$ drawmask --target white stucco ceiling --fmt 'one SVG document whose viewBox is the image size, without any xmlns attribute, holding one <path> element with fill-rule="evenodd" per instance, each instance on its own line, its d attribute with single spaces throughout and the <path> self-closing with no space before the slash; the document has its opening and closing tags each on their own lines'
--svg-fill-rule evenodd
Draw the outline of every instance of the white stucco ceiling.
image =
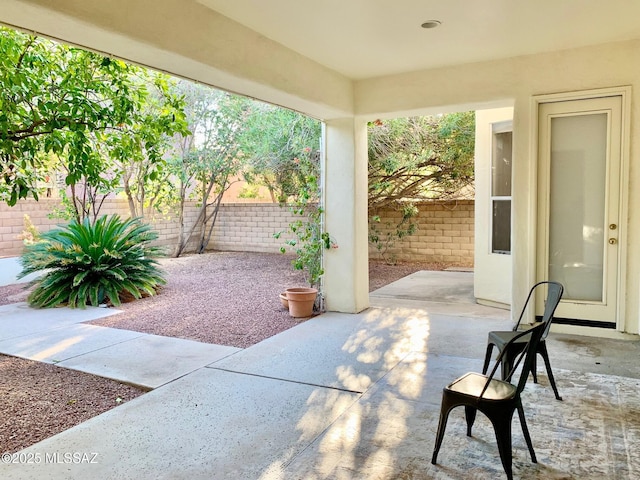
<svg viewBox="0 0 640 480">
<path fill-rule="evenodd" d="M 640 37 L 640 0 L 351 0 L 195 0 L 200 3 L 305 56 L 350 78 L 361 79 L 444 66 L 504 58 L 631 39 Z M 419 26 L 430 19 L 440 20 L 443 25 L 434 29 L 424 29 Z"/>
</svg>

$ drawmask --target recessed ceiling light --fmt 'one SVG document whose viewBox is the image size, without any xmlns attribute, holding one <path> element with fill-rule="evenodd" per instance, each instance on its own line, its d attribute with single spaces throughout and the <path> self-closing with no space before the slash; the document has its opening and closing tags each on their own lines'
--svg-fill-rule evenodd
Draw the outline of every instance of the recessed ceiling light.
<svg viewBox="0 0 640 480">
<path fill-rule="evenodd" d="M 430 29 L 435 28 L 441 25 L 442 22 L 437 20 L 429 20 L 423 23 L 422 23 L 421 27 L 426 29 Z"/>
</svg>

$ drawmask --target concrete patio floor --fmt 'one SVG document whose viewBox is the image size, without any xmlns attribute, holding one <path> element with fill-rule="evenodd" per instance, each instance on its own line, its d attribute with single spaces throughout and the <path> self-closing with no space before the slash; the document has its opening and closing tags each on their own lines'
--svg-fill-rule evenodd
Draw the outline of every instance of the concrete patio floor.
<svg viewBox="0 0 640 480">
<path fill-rule="evenodd" d="M 91 328 L 64 314 L 48 329 L 36 318 L 14 316 L 21 306 L 0 307 L 0 351 L 147 386 L 154 390 L 16 454 L 17 463 L 0 464 L 0 479 L 50 478 L 55 479 L 386 479 L 491 479 L 504 477 L 491 427 L 479 417 L 472 440 L 464 435 L 462 413 L 451 419 L 437 466 L 430 463 L 443 386 L 466 371 L 481 369 L 487 331 L 511 328 L 508 312 L 472 303 L 472 274 L 460 272 L 419 272 L 372 293 L 371 308 L 357 315 L 326 313 L 244 350 L 99 327 Z M 515 478 L 640 478 L 640 463 L 636 451 L 640 436 L 640 342 L 551 334 L 547 341 L 562 402 L 556 402 L 541 369 L 539 384 L 529 383 L 522 397 L 539 463 L 530 463 L 517 419 L 513 424 Z"/>
</svg>

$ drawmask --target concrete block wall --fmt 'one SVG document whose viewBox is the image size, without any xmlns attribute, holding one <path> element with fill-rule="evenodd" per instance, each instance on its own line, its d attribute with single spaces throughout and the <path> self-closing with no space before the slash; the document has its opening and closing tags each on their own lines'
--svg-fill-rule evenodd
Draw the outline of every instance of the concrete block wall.
<svg viewBox="0 0 640 480">
<path fill-rule="evenodd" d="M 293 216 L 287 208 L 282 208 L 276 204 L 238 204 L 234 203 L 221 205 L 216 225 L 208 249 L 233 251 L 278 252 L 284 241 L 286 234 L 280 239 L 274 238 L 273 234 L 280 231 L 286 232 Z M 0 257 L 20 256 L 23 248 L 23 242 L 20 237 L 25 228 L 23 215 L 28 214 L 32 222 L 41 233 L 66 223 L 65 219 L 48 219 L 49 214 L 61 206 L 58 199 L 44 198 L 37 202 L 31 199 L 19 201 L 15 207 L 9 207 L 5 204 L 0 204 Z M 176 243 L 179 229 L 177 212 L 170 212 L 166 214 L 155 213 L 148 218 L 159 236 L 156 245 L 166 247 L 167 253 L 171 254 Z M 99 214 L 117 214 L 124 218 L 130 216 L 126 199 L 106 199 Z M 189 202 L 185 210 L 185 224 L 188 228 L 195 222 L 200 208 L 195 202 Z M 188 245 L 187 254 L 197 245 L 201 229 L 197 227 Z"/>
<path fill-rule="evenodd" d="M 474 256 L 474 204 L 473 200 L 423 202 L 416 205 L 419 211 L 418 216 L 412 219 L 417 226 L 417 231 L 412 235 L 396 241 L 394 245 L 387 252 L 387 257 L 402 262 L 439 262 L 463 266 L 473 266 Z M 372 213 L 380 216 L 380 222 L 377 226 L 381 233 L 380 238 L 384 237 L 387 232 L 394 231 L 394 227 L 402 219 L 402 212 L 389 208 Z M 370 258 L 382 258 L 374 245 L 370 245 Z"/>
<path fill-rule="evenodd" d="M 147 218 L 153 226 L 154 230 L 158 233 L 158 239 L 154 244 L 165 248 L 166 253 L 170 255 L 173 251 L 176 245 L 179 232 L 179 220 L 177 211 L 170 211 L 163 214 L 155 212 Z M 184 216 L 184 222 L 187 229 L 191 228 L 197 217 L 199 209 L 195 202 L 188 202 L 185 209 Z M 195 248 L 200 230 L 198 227 L 194 232 L 191 240 L 187 245 L 187 253 L 191 252 Z M 188 229 L 185 233 L 187 235 Z"/>
<path fill-rule="evenodd" d="M 15 207 L 9 207 L 5 204 L 0 204 L 0 257 L 16 256 L 21 253 L 23 246 L 21 235 L 25 228 L 25 223 L 24 216 L 28 215 L 31 221 L 41 233 L 56 227 L 59 224 L 66 223 L 59 219 L 47 217 L 55 208 L 59 208 L 59 200 L 50 198 L 42 198 L 39 202 L 31 201 L 20 201 Z"/>
<path fill-rule="evenodd" d="M 263 252 L 279 252 L 287 236 L 289 224 L 294 220 L 294 216 L 288 209 L 272 203 L 266 204 L 240 204 L 232 203 L 222 205 L 215 229 L 211 240 L 216 250 L 221 250 Z M 280 239 L 274 238 L 274 233 L 284 232 Z"/>
<path fill-rule="evenodd" d="M 416 234 L 397 242 L 388 252 L 395 260 L 403 262 L 440 262 L 465 266 L 473 266 L 474 242 L 474 201 L 457 201 L 453 202 L 434 202 L 419 204 L 419 214 L 415 221 L 418 226 Z M 295 218 L 288 209 L 272 203 L 262 204 L 230 203 L 222 205 L 209 247 L 214 250 L 264 252 L 278 252 L 288 236 L 288 225 Z M 24 214 L 28 214 L 39 231 L 44 232 L 66 222 L 60 219 L 48 219 L 49 213 L 60 207 L 57 199 L 45 198 L 37 202 L 33 200 L 22 200 L 14 208 L 0 204 L 0 257 L 18 256 L 22 253 L 23 243 L 20 236 L 24 229 Z M 156 213 L 149 218 L 159 236 L 157 244 L 166 248 L 170 255 L 176 243 L 179 228 L 175 211 L 165 215 Z M 125 218 L 130 216 L 126 199 L 106 199 L 100 214 L 118 214 Z M 392 209 L 376 212 L 382 218 L 379 227 L 384 233 L 386 223 L 396 224 L 401 219 L 401 213 Z M 199 208 L 194 201 L 186 205 L 185 224 L 190 227 L 195 220 Z M 191 239 L 187 253 L 193 250 L 201 233 L 198 228 Z M 379 258 L 379 253 L 370 245 L 370 258 Z M 276 239 L 273 234 L 281 231 L 285 232 L 282 238 Z"/>
</svg>

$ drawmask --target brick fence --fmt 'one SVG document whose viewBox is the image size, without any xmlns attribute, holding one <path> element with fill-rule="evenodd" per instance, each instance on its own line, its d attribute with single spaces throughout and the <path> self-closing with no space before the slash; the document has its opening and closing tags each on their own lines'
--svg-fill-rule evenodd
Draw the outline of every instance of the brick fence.
<svg viewBox="0 0 640 480">
<path fill-rule="evenodd" d="M 415 221 L 418 227 L 415 234 L 395 243 L 388 253 L 396 260 L 403 261 L 442 262 L 459 265 L 473 265 L 474 234 L 473 229 L 474 215 L 473 200 L 452 202 L 430 202 L 419 205 L 419 214 Z M 233 251 L 278 252 L 284 240 L 274 238 L 273 234 L 280 231 L 287 231 L 292 215 L 287 208 L 282 208 L 276 204 L 237 204 L 231 203 L 222 205 L 210 244 L 210 249 Z M 28 215 L 38 231 L 43 232 L 65 222 L 59 219 L 48 219 L 49 213 L 60 206 L 57 199 L 44 198 L 37 202 L 33 200 L 22 200 L 14 207 L 0 205 L 0 257 L 20 255 L 23 245 L 20 236 L 24 229 L 24 214 Z M 169 252 L 175 244 L 178 232 L 178 227 L 175 214 L 164 216 L 157 214 L 151 220 L 159 235 L 158 244 L 167 247 Z M 100 214 L 117 214 L 128 217 L 127 201 L 123 199 L 107 199 Z M 380 229 L 385 233 L 387 223 L 399 222 L 402 213 L 391 209 L 376 213 L 381 216 Z M 197 214 L 197 206 L 192 202 L 186 210 L 186 224 L 191 225 Z M 370 256 L 375 259 L 378 251 L 370 246 Z"/>
</svg>

